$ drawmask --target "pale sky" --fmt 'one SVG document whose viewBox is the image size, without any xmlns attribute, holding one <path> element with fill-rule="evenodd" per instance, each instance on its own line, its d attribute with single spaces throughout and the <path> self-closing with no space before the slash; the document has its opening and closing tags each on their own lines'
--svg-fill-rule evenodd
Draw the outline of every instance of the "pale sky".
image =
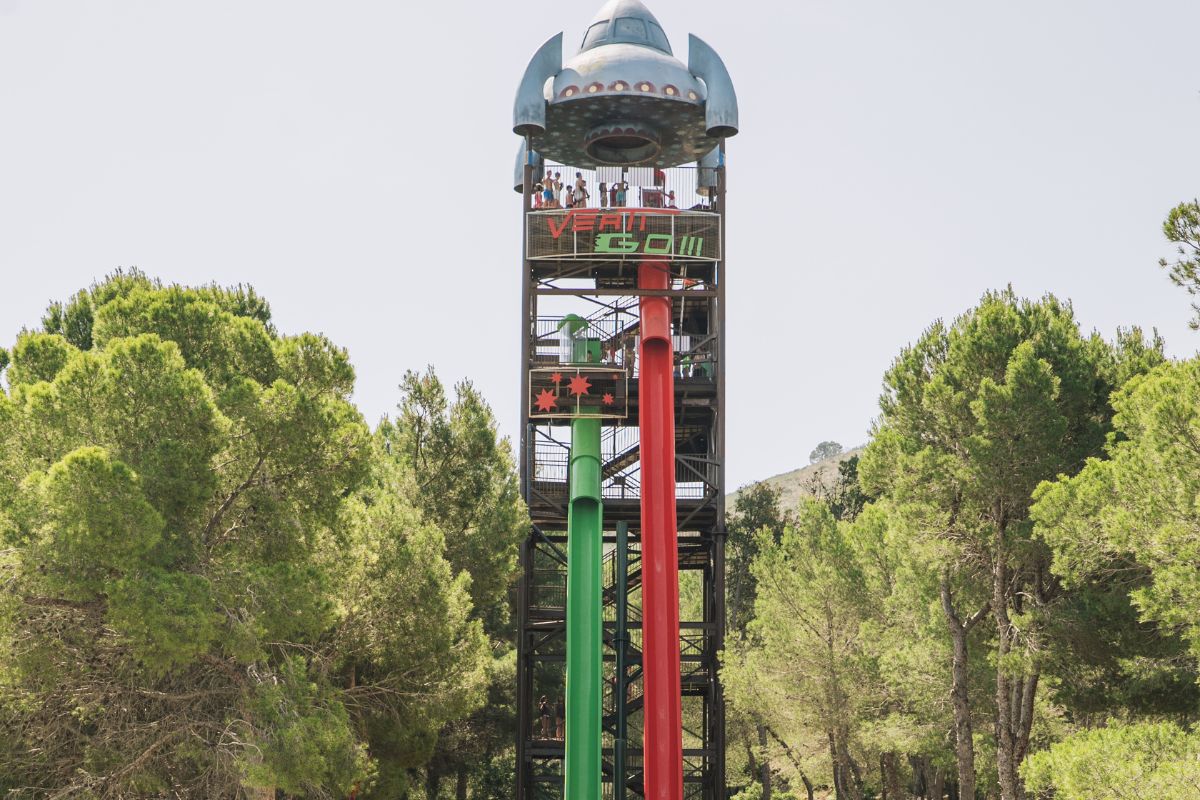
<svg viewBox="0 0 1200 800">
<path fill-rule="evenodd" d="M 249 282 L 269 299 L 282 332 L 321 331 L 349 350 L 358 373 L 357 403 L 372 424 L 395 407 L 402 372 L 432 363 L 447 381 L 470 377 L 490 400 L 507 435 L 517 431 L 520 257 L 519 199 L 512 191 L 511 103 L 526 62 L 540 43 L 562 29 L 571 55 L 601 0 L 399 3 L 395 2 L 0 0 L 0 342 L 9 345 L 46 307 L 119 266 L 135 266 L 172 283 Z M 816 442 L 831 438 L 848 446 L 865 442 L 885 367 L 934 319 L 962 313 L 986 290 L 1010 284 L 1026 297 L 1051 292 L 1072 299 L 1085 331 L 1133 324 L 1159 328 L 1175 357 L 1193 354 L 1200 337 L 1187 329 L 1188 299 L 1155 265 L 1169 251 L 1159 227 L 1169 207 L 1200 194 L 1200 1 L 1167 1 L 867 2 L 647 0 L 684 61 L 689 31 L 702 36 L 723 55 L 739 94 L 742 133 L 728 143 L 729 488 L 803 465 Z"/>
</svg>

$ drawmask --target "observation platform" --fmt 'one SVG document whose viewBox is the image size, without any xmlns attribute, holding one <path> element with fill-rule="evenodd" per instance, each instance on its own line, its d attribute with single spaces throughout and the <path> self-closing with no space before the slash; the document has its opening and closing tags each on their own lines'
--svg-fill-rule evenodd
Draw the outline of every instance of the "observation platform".
<svg viewBox="0 0 1200 800">
<path fill-rule="evenodd" d="M 525 214 L 525 257 L 535 281 L 553 279 L 584 279 L 601 294 L 636 286 L 636 264 L 651 258 L 669 259 L 672 272 L 712 283 L 714 266 L 723 259 L 723 226 L 716 199 L 717 170 L 686 166 L 664 169 L 642 168 L 579 168 L 567 165 L 547 165 L 545 171 L 552 174 L 536 177 L 533 206 Z M 544 187 L 558 180 L 563 187 L 553 200 L 544 197 Z M 572 194 L 580 182 L 588 196 L 582 203 L 572 203 Z M 619 196 L 615 187 L 625 187 Z"/>
</svg>

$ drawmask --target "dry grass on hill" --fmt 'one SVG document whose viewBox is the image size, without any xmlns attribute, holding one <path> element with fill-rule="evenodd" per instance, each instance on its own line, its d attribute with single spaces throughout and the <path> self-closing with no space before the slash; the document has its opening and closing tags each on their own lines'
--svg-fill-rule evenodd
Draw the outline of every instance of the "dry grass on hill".
<svg viewBox="0 0 1200 800">
<path fill-rule="evenodd" d="M 767 478 L 761 481 L 779 489 L 781 508 L 795 508 L 801 497 L 811 495 L 814 482 L 819 481 L 827 487 L 837 476 L 837 468 L 839 463 L 851 457 L 862 454 L 863 447 L 858 447 L 846 451 L 837 456 L 817 462 L 801 468 Z M 738 493 L 735 492 L 727 497 L 727 509 L 732 510 Z"/>
</svg>

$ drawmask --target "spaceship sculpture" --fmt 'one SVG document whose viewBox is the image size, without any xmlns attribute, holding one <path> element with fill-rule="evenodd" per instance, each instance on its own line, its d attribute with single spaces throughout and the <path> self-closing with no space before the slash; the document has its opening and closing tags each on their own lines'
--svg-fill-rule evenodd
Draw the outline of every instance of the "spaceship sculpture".
<svg viewBox="0 0 1200 800">
<path fill-rule="evenodd" d="M 697 161 L 716 148 L 721 139 L 738 133 L 737 100 L 729 74 L 717 53 L 696 35 L 689 35 L 689 62 L 687 68 L 673 56 L 668 39 L 654 16 L 639 0 L 610 0 L 590 23 L 578 54 L 563 65 L 561 32 L 545 42 L 531 60 L 518 89 L 514 107 L 514 132 L 523 136 L 538 156 L 574 166 L 651 166 L 664 168 Z"/>
</svg>

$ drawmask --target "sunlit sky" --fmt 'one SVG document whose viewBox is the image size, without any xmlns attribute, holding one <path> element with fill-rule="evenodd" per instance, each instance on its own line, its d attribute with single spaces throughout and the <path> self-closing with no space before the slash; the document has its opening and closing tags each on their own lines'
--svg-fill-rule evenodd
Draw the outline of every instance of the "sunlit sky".
<svg viewBox="0 0 1200 800">
<path fill-rule="evenodd" d="M 540 43 L 562 29 L 571 55 L 600 0 L 404 3 L 399 2 L 0 0 L 0 341 L 8 345 L 45 307 L 123 265 L 181 284 L 250 282 L 271 301 L 281 331 L 319 330 L 348 349 L 358 372 L 357 402 L 371 423 L 394 408 L 403 371 L 432 363 L 448 381 L 470 377 L 491 401 L 506 435 L 518 431 L 520 201 L 512 191 L 511 102 L 526 62 Z M 1083 327 L 1111 335 L 1119 324 L 1159 328 L 1175 357 L 1195 353 L 1200 335 L 1187 330 L 1188 298 L 1155 265 L 1169 251 L 1159 227 L 1169 207 L 1200 194 L 1200 71 L 1196 57 L 1197 1 L 1021 0 L 1006 3 L 648 0 L 683 60 L 689 31 L 702 36 L 724 56 L 739 94 L 742 133 L 729 142 L 728 473 L 731 487 L 805 464 L 811 447 L 826 438 L 851 446 L 866 441 L 885 367 L 934 319 L 962 313 L 989 287 L 1071 298 Z"/>
</svg>

